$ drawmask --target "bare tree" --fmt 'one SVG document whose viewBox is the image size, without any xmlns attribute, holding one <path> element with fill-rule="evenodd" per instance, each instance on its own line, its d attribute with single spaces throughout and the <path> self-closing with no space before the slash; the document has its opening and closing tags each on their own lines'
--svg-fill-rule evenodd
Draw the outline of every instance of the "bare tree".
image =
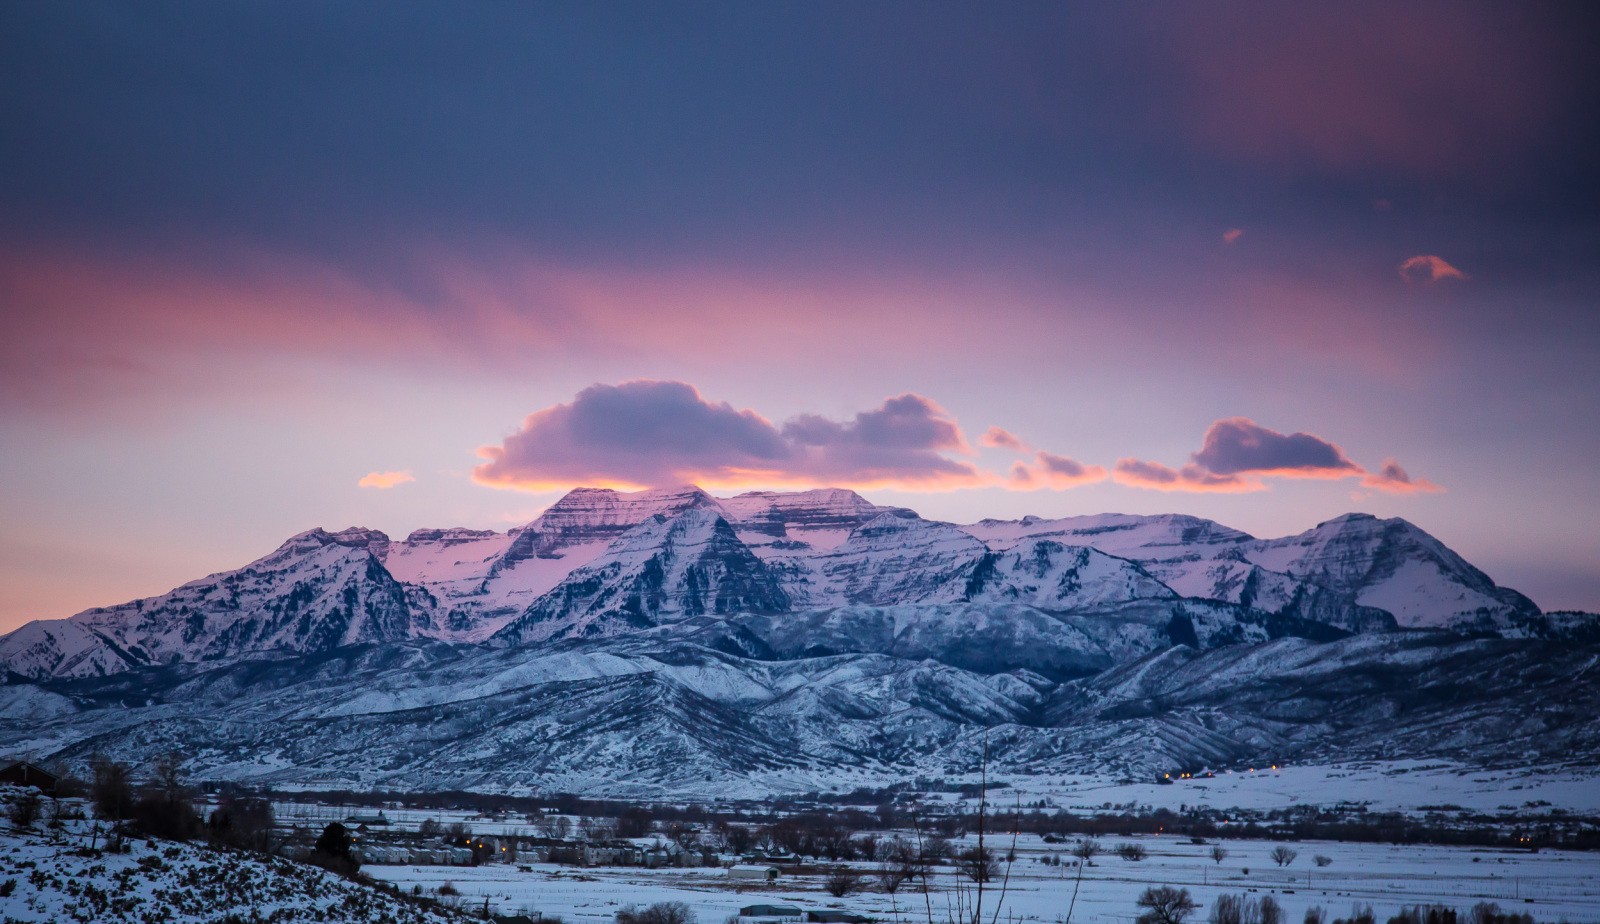
<svg viewBox="0 0 1600 924">
<path fill-rule="evenodd" d="M 1148 855 L 1148 850 L 1141 844 L 1126 842 L 1117 846 L 1116 851 L 1117 855 L 1123 859 L 1135 862 L 1144 860 Z"/>
<path fill-rule="evenodd" d="M 1209 855 L 1214 861 L 1218 865 L 1226 859 L 1230 851 L 1219 845 L 1215 845 L 1211 850 Z"/>
<path fill-rule="evenodd" d="M 1259 905 L 1256 900 L 1247 895 L 1239 894 L 1223 894 L 1216 897 L 1211 903 L 1208 919 L 1209 924 L 1259 924 Z"/>
<path fill-rule="evenodd" d="M 1085 838 L 1073 847 L 1071 851 L 1072 855 L 1079 859 L 1082 865 L 1087 865 L 1097 856 L 1103 853 L 1103 846 L 1097 841 L 1089 838 Z"/>
<path fill-rule="evenodd" d="M 208 821 L 208 833 L 212 842 L 260 852 L 271 852 L 276 845 L 274 811 L 270 800 L 231 793 L 224 796 L 216 809 L 212 811 Z"/>
<path fill-rule="evenodd" d="M 1315 855 L 1313 859 L 1316 866 L 1319 867 L 1327 867 L 1333 862 L 1331 857 L 1324 855 Z"/>
<path fill-rule="evenodd" d="M 965 876 L 981 886 L 994 880 L 999 873 L 998 862 L 993 851 L 985 847 L 974 847 L 962 852 L 959 858 L 958 867 Z"/>
<path fill-rule="evenodd" d="M 151 785 L 166 801 L 173 802 L 188 797 L 188 791 L 183 782 L 183 772 L 184 756 L 178 750 L 170 750 L 154 758 L 151 764 Z"/>
<path fill-rule="evenodd" d="M 1135 904 L 1143 910 L 1136 919 L 1137 924 L 1182 924 L 1198 907 L 1187 890 L 1164 885 L 1145 889 Z"/>
<path fill-rule="evenodd" d="M 695 924 L 697 918 L 692 909 L 682 902 L 657 902 L 642 910 L 638 910 L 632 905 L 626 906 L 616 912 L 615 919 L 616 924 Z"/>
<path fill-rule="evenodd" d="M 1269 856 L 1280 868 L 1285 867 L 1293 862 L 1298 856 L 1297 851 L 1291 849 L 1285 846 L 1278 846 L 1272 850 Z"/>
<path fill-rule="evenodd" d="M 132 810 L 133 800 L 130 768 L 125 764 L 111 760 L 101 755 L 92 758 L 93 782 L 91 788 L 91 797 L 97 818 L 111 820 L 119 820 L 128 817 Z"/>
<path fill-rule="evenodd" d="M 824 881 L 824 888 L 832 897 L 841 898 L 860 890 L 862 875 L 849 867 L 840 866 L 831 870 Z"/>
<path fill-rule="evenodd" d="M 922 871 L 921 859 L 916 849 L 909 843 L 897 837 L 891 841 L 880 842 L 878 849 L 878 866 L 876 874 L 883 891 L 892 895 L 903 885 L 917 877 Z"/>
</svg>

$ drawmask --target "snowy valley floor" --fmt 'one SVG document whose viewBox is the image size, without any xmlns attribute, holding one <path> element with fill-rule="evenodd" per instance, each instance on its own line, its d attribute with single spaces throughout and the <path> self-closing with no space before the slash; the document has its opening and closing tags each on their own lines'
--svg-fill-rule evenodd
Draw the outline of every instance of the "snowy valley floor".
<svg viewBox="0 0 1600 924">
<path fill-rule="evenodd" d="M 1072 920 L 1078 922 L 1132 922 L 1138 893 L 1148 885 L 1168 884 L 1187 888 L 1204 907 L 1222 893 L 1249 891 L 1278 898 L 1291 922 L 1299 922 L 1308 906 L 1321 905 L 1331 917 L 1347 915 L 1353 904 L 1372 904 L 1381 922 L 1404 905 L 1441 902 L 1465 911 L 1479 901 L 1494 901 L 1505 909 L 1531 913 L 1537 921 L 1600 922 L 1600 854 L 1303 842 L 1291 845 L 1299 855 L 1287 870 L 1274 866 L 1268 856 L 1276 842 L 1226 841 L 1228 856 L 1220 865 L 1208 858 L 1209 846 L 1192 845 L 1185 837 L 1108 838 L 1107 848 L 1126 840 L 1145 845 L 1150 857 L 1135 863 L 1110 855 L 1099 857 L 1085 875 Z M 873 891 L 836 899 L 825 893 L 821 876 L 784 876 L 775 887 L 737 887 L 722 870 L 571 869 L 538 863 L 524 873 L 514 866 L 494 865 L 471 868 L 368 866 L 366 872 L 409 888 L 418 884 L 431 891 L 448 882 L 461 892 L 465 906 L 481 908 L 485 899 L 502 913 L 525 911 L 562 917 L 569 924 L 610 924 L 619 907 L 680 900 L 695 910 L 701 924 L 720 924 L 745 904 L 794 904 L 804 909 L 842 909 L 892 921 L 927 920 L 929 903 L 934 921 L 944 921 L 958 900 L 959 879 L 946 867 L 937 876 L 926 904 L 920 890 L 905 888 L 895 897 Z M 984 901 L 989 909 L 1000 900 L 1000 921 L 1064 921 L 1074 890 L 1074 870 L 1039 863 L 1045 853 L 1064 853 L 1070 845 L 1051 845 L 1026 835 L 1017 841 L 1017 855 L 1002 901 L 997 882 Z M 1325 868 L 1315 868 L 1313 858 L 1320 853 L 1333 861 Z M 855 864 L 865 874 L 872 864 Z M 1195 918 L 1204 921 L 1207 906 Z"/>
</svg>

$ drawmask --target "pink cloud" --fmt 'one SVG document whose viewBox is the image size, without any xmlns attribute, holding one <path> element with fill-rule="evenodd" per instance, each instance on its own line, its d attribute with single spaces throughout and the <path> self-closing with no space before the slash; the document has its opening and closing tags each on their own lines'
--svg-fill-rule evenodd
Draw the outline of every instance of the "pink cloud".
<svg viewBox="0 0 1600 924">
<path fill-rule="evenodd" d="M 1394 460 L 1388 460 L 1379 472 L 1371 472 L 1351 460 L 1339 446 L 1316 435 L 1300 432 L 1285 434 L 1263 426 L 1245 417 L 1218 419 L 1207 430 L 1201 447 L 1182 468 L 1173 468 L 1156 462 L 1127 458 L 1117 461 L 1112 479 L 1123 485 L 1161 491 L 1237 493 L 1266 490 L 1268 478 L 1337 480 L 1361 476 L 1362 485 L 1395 493 L 1437 492 L 1443 489 L 1423 479 L 1413 481 Z"/>
<path fill-rule="evenodd" d="M 1222 475 L 1206 471 L 1193 463 L 1174 469 L 1159 463 L 1131 458 L 1122 458 L 1115 464 L 1112 478 L 1116 483 L 1132 487 L 1169 492 L 1206 493 L 1244 493 L 1265 490 L 1265 486 L 1260 480 L 1231 475 Z"/>
<path fill-rule="evenodd" d="M 1284 434 L 1262 426 L 1247 418 L 1237 417 L 1215 421 L 1206 431 L 1201 450 L 1192 455 L 1193 462 L 1202 470 L 1220 475 L 1274 475 L 1284 477 L 1339 478 L 1360 473 L 1361 468 L 1349 460 L 1338 446 L 1309 433 Z"/>
<path fill-rule="evenodd" d="M 415 478 L 409 470 L 401 470 L 397 471 L 372 471 L 357 481 L 358 487 L 377 489 L 389 489 L 404 484 L 414 482 Z"/>
<path fill-rule="evenodd" d="M 1464 280 L 1468 278 L 1464 273 L 1443 259 L 1435 255 L 1418 255 L 1405 259 L 1397 268 L 1400 276 L 1407 281 L 1437 282 L 1448 279 Z"/>
<path fill-rule="evenodd" d="M 1222 240 L 1227 244 L 1231 245 L 1235 243 L 1245 235 L 1243 229 L 1237 228 L 1233 228 L 1226 231 L 1222 234 Z"/>
<path fill-rule="evenodd" d="M 1394 459 L 1388 459 L 1377 472 L 1368 472 L 1361 481 L 1362 486 L 1397 494 L 1430 493 L 1442 493 L 1444 488 L 1426 479 L 1421 478 L 1413 479 Z"/>
<path fill-rule="evenodd" d="M 1002 428 L 995 426 L 991 426 L 980 439 L 980 444 L 984 447 L 1006 449 L 1021 452 L 1029 451 L 1027 444 L 1014 434 Z"/>
<path fill-rule="evenodd" d="M 1044 489 L 1065 490 L 1106 480 L 1108 471 L 1102 466 L 1085 464 L 1071 458 L 1039 450 L 1032 465 L 1019 461 L 1013 465 L 1007 486 L 1015 490 L 1035 490 Z"/>
<path fill-rule="evenodd" d="M 802 414 L 778 426 L 754 411 L 704 399 L 694 387 L 682 382 L 641 380 L 615 385 L 595 385 L 583 390 L 569 403 L 555 405 L 528 415 L 520 429 L 498 446 L 481 447 L 479 453 L 486 461 L 474 470 L 473 479 L 484 485 L 542 491 L 581 485 L 633 488 L 690 482 L 717 488 L 833 486 L 935 491 L 993 484 L 997 478 L 947 454 L 971 452 L 955 419 L 929 399 L 913 394 L 899 395 L 844 422 Z"/>
</svg>

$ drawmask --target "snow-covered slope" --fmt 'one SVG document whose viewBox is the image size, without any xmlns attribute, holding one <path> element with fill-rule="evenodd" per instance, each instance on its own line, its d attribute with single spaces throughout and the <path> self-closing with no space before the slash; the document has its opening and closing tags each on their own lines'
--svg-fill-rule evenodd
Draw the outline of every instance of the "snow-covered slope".
<svg viewBox="0 0 1600 924">
<path fill-rule="evenodd" d="M 796 597 L 811 606 L 850 603 L 885 605 L 913 602 L 935 604 L 966 600 L 968 585 L 988 552 L 983 544 L 954 526 L 885 512 L 859 527 L 841 545 L 812 559 L 811 569 L 816 578 L 808 592 Z"/>
<path fill-rule="evenodd" d="M 166 924 L 212 924 L 223 921 L 268 921 L 284 924 L 337 921 L 347 924 L 447 924 L 469 920 L 463 913 L 425 905 L 309 865 L 261 854 L 151 838 L 129 838 L 126 853 L 105 853 L 87 848 L 92 841 L 106 842 L 93 821 L 65 821 L 63 831 L 0 829 L 0 882 L 8 883 L 7 896 L 0 900 L 0 916 L 10 924 L 56 924 L 62 922 L 160 921 Z"/>
<path fill-rule="evenodd" d="M 1600 767 L 1600 674 L 1594 649 L 1539 641 L 1467 639 L 1439 632 L 1393 632 L 1322 642 L 1289 637 L 1209 648 L 1159 647 L 1088 676 L 1052 678 L 1024 667 L 976 660 L 1011 648 L 1004 639 L 1100 647 L 1081 621 L 1054 630 L 1041 610 L 984 608 L 985 623 L 952 641 L 968 611 L 958 607 L 891 610 L 855 606 L 785 626 L 778 615 L 741 627 L 771 642 L 761 658 L 701 645 L 740 629 L 712 630 L 717 617 L 699 617 L 635 634 L 562 642 L 538 648 L 429 650 L 414 657 L 328 657 L 211 667 L 190 665 L 143 673 L 135 702 L 120 677 L 49 682 L 40 692 L 70 700 L 74 710 L 51 709 L 15 720 L 0 712 L 0 735 L 18 754 L 82 765 L 96 751 L 136 762 L 176 746 L 191 754 L 196 777 L 304 786 L 506 789 L 640 796 L 759 795 L 971 773 L 987 737 L 995 769 L 1018 774 L 1107 773 L 1151 780 L 1164 771 L 1272 760 L 1448 759 L 1470 765 Z M 1115 619 L 1092 631 L 1113 639 Z"/>
<path fill-rule="evenodd" d="M 1002 553 L 988 555 L 971 579 L 964 599 L 975 601 L 1011 601 L 1054 610 L 1077 610 L 1118 605 L 1133 600 L 1175 598 L 1177 594 L 1132 561 L 1109 555 L 1087 546 L 1069 546 L 1050 539 L 1036 539 L 1019 544 Z"/>
</svg>

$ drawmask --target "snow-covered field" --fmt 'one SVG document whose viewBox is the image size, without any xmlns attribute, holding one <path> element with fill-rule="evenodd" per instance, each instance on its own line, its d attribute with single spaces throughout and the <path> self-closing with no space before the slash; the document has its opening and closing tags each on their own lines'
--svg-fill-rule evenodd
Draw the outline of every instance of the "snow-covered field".
<svg viewBox="0 0 1600 924">
<path fill-rule="evenodd" d="M 1439 761 L 1399 760 L 1332 765 L 1288 766 L 1222 773 L 1214 777 L 1176 780 L 1171 786 L 1152 783 L 1121 783 L 1102 778 L 1035 776 L 1005 778 L 1025 800 L 1045 798 L 1068 810 L 1094 810 L 1109 802 L 1114 805 L 1132 804 L 1176 809 L 1181 805 L 1268 810 L 1310 805 L 1362 804 L 1375 811 L 1417 812 L 1428 807 L 1450 805 L 1481 812 L 1517 811 L 1531 804 L 1583 813 L 1600 813 L 1600 773 L 1589 771 L 1523 769 L 1490 771 Z"/>
<path fill-rule="evenodd" d="M 1335 917 L 1347 914 L 1353 904 L 1372 904 L 1382 921 L 1406 904 L 1442 902 L 1465 911 L 1478 901 L 1492 901 L 1509 910 L 1527 911 L 1540 921 L 1600 921 L 1600 855 L 1552 851 L 1533 853 L 1501 850 L 1302 842 L 1290 845 L 1299 855 L 1289 867 L 1280 869 L 1268 858 L 1275 841 L 1223 841 L 1228 857 L 1219 865 L 1209 857 L 1210 846 L 1193 845 L 1181 837 L 1128 838 L 1147 847 L 1150 857 L 1137 863 L 1104 854 L 1086 871 L 1072 919 L 1081 922 L 1129 922 L 1136 916 L 1135 899 L 1146 886 L 1166 884 L 1187 888 L 1206 907 L 1220 894 L 1245 891 L 1274 896 L 1285 908 L 1288 922 L 1299 921 L 1307 908 L 1318 904 Z M 695 910 L 702 924 L 719 924 L 747 903 L 786 903 L 809 909 L 838 908 L 886 919 L 927 919 L 929 903 L 935 920 L 944 920 L 959 900 L 955 890 L 965 883 L 946 867 L 936 875 L 926 904 L 921 891 L 905 888 L 894 898 L 875 890 L 836 900 L 824 892 L 820 876 L 783 876 L 775 887 L 735 885 L 722 870 L 573 869 L 540 864 L 523 873 L 515 866 L 493 865 L 471 868 L 368 866 L 366 872 L 402 885 L 434 890 L 449 881 L 469 905 L 481 908 L 485 899 L 501 912 L 530 911 L 560 916 L 570 924 L 609 924 L 619 906 L 681 900 Z M 1038 862 L 1047 852 L 1065 855 L 1071 844 L 1051 845 L 1023 836 L 1002 898 L 997 883 L 984 901 L 988 908 L 1001 901 L 1001 920 L 1055 922 L 1064 919 L 1073 896 L 1075 869 Z M 1315 867 L 1313 858 L 1320 854 L 1333 860 L 1327 867 Z M 871 864 L 855 865 L 870 874 Z M 1104 841 L 1109 849 L 1122 839 Z M 1011 842 L 999 840 L 1002 853 Z"/>
</svg>

